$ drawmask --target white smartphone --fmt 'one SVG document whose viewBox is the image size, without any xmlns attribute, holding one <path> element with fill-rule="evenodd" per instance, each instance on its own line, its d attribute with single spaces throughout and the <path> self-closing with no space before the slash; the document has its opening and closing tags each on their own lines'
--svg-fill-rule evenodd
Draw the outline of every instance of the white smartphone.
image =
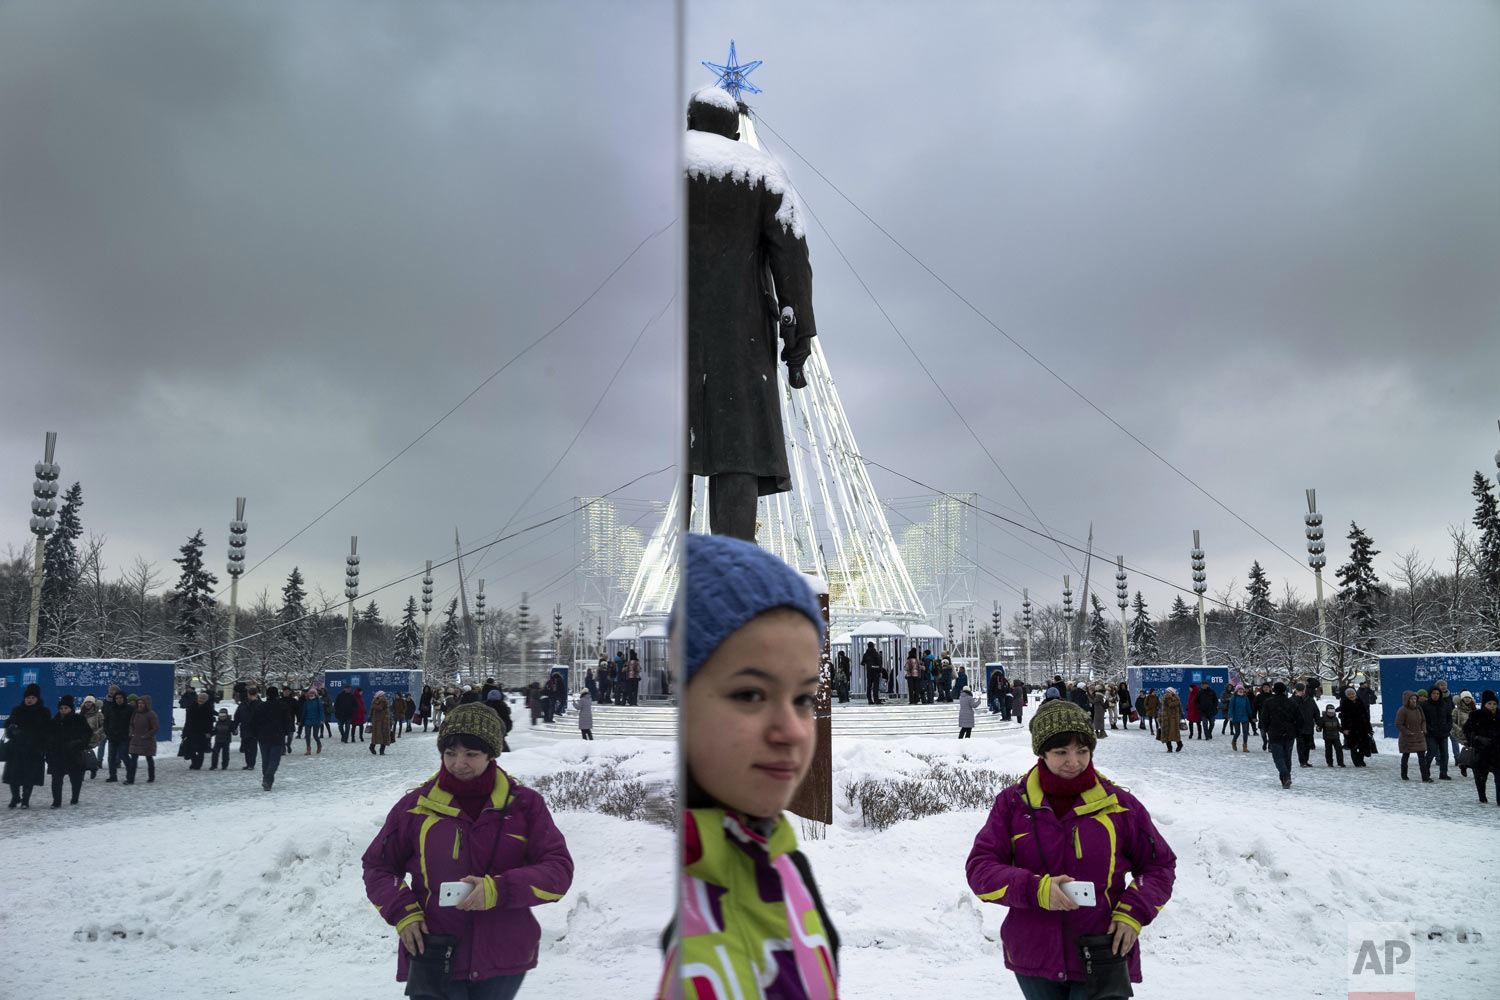
<svg viewBox="0 0 1500 1000">
<path fill-rule="evenodd" d="M 1065 895 L 1080 906 L 1092 906 L 1096 905 L 1094 884 L 1090 882 L 1072 881 L 1060 884 Z"/>
<path fill-rule="evenodd" d="M 472 884 L 460 881 L 441 882 L 439 897 L 439 905 L 444 907 L 455 906 L 466 898 L 475 888 Z"/>
</svg>

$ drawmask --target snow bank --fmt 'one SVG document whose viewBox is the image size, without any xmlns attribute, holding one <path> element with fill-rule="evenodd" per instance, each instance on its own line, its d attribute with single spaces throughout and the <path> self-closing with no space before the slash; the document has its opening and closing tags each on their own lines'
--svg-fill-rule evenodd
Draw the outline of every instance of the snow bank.
<svg viewBox="0 0 1500 1000">
<path fill-rule="evenodd" d="M 734 97 L 727 91 L 716 85 L 712 85 L 701 89 L 693 93 L 690 99 L 690 103 L 701 103 L 722 109 L 731 112 L 737 112 L 738 104 Z"/>
</svg>

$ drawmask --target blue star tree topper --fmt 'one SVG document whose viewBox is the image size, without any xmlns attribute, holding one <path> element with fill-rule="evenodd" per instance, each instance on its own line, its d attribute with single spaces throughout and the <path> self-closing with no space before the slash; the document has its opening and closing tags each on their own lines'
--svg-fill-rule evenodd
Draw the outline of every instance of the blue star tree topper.
<svg viewBox="0 0 1500 1000">
<path fill-rule="evenodd" d="M 747 78 L 750 73 L 761 65 L 762 61 L 758 60 L 742 65 L 738 63 L 734 40 L 731 41 L 727 63 L 723 65 L 715 64 L 705 61 L 701 64 L 718 75 L 718 86 L 725 90 L 738 102 L 742 90 L 752 94 L 762 93 L 761 89 L 750 83 Z"/>
</svg>

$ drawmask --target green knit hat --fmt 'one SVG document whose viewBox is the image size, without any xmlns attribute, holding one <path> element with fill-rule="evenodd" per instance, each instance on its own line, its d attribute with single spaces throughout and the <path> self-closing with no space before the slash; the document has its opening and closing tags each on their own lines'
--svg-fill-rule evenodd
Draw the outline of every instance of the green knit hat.
<svg viewBox="0 0 1500 1000">
<path fill-rule="evenodd" d="M 1078 704 L 1059 698 L 1044 702 L 1034 714 L 1029 727 L 1032 737 L 1033 752 L 1040 757 L 1047 743 L 1061 734 L 1077 733 L 1092 752 L 1096 748 L 1097 741 L 1089 716 Z"/>
<path fill-rule="evenodd" d="M 499 713 L 477 701 L 457 706 L 447 714 L 439 732 L 439 742 L 449 735 L 458 734 L 470 736 L 485 744 L 492 756 L 500 756 L 504 742 L 504 732 Z"/>
</svg>

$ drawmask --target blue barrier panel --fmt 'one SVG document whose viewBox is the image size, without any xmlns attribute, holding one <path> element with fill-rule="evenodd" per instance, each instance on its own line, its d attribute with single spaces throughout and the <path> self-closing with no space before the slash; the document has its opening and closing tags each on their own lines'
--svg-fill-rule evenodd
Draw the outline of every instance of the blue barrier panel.
<svg viewBox="0 0 1500 1000">
<path fill-rule="evenodd" d="M 411 695 L 413 700 L 419 702 L 423 686 L 423 674 L 421 670 L 400 670 L 382 669 L 370 670 L 356 669 L 352 670 L 328 670 L 323 673 L 323 683 L 331 699 L 336 698 L 343 688 L 360 688 L 363 693 L 367 714 L 376 692 L 383 691 L 389 696 L 398 693 Z"/>
<path fill-rule="evenodd" d="M 1131 666 L 1127 668 L 1127 678 L 1132 704 L 1142 691 L 1155 689 L 1159 696 L 1166 687 L 1175 688 L 1183 705 L 1183 719 L 1186 719 L 1187 698 L 1192 684 L 1208 684 L 1221 699 L 1224 687 L 1230 680 L 1230 670 L 1227 666 L 1177 665 L 1153 665 L 1149 666 Z"/>
<path fill-rule="evenodd" d="M 1449 693 L 1456 698 L 1461 691 L 1469 689 L 1478 705 L 1483 689 L 1500 689 L 1500 652 L 1441 653 L 1387 656 L 1379 656 L 1380 706 L 1384 737 L 1396 739 L 1395 716 L 1402 703 L 1402 692 L 1429 688 L 1440 679 L 1447 682 Z"/>
<path fill-rule="evenodd" d="M 41 687 L 43 704 L 55 715 L 59 697 L 67 693 L 74 696 L 76 710 L 81 710 L 84 697 L 91 693 L 102 703 L 111 685 L 116 685 L 127 694 L 149 695 L 160 722 L 158 741 L 171 741 L 174 703 L 174 661 L 70 659 L 31 659 L 0 660 L 0 712 L 0 724 L 4 723 L 13 707 L 21 702 L 23 689 L 27 684 L 36 683 Z"/>
</svg>

